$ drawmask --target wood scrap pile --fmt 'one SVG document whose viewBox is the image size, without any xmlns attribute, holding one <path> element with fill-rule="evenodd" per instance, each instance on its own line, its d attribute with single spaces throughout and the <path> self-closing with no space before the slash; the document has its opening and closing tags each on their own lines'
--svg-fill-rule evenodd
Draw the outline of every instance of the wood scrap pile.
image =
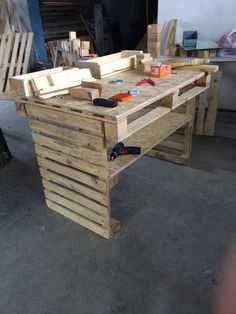
<svg viewBox="0 0 236 314">
<path fill-rule="evenodd" d="M 84 36 L 77 38 L 76 36 L 76 32 L 69 32 L 69 39 L 67 40 L 62 39 L 60 40 L 49 41 L 47 44 L 52 64 L 55 64 L 55 60 L 57 56 L 57 50 L 61 48 L 62 49 L 66 52 L 73 54 L 74 54 L 79 57 L 86 57 L 90 56 L 90 52 L 93 53 L 94 51 L 93 47 L 91 43 L 90 38 L 89 36 Z M 61 55 L 59 62 L 56 66 L 71 66 L 70 61 L 66 58 L 62 56 Z"/>
</svg>

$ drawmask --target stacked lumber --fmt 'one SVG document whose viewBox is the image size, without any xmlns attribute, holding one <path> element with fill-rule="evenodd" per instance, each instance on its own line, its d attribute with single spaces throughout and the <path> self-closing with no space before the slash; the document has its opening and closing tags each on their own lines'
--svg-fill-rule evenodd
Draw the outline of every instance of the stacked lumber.
<svg viewBox="0 0 236 314">
<path fill-rule="evenodd" d="M 149 24 L 147 30 L 147 48 L 148 52 L 152 57 L 156 57 L 160 56 L 160 45 L 162 26 L 159 24 Z"/>
<path fill-rule="evenodd" d="M 27 73 L 29 64 L 29 60 L 32 46 L 33 38 L 33 33 L 32 32 L 28 33 L 24 33 L 6 34 L 0 35 L 0 92 L 9 91 L 9 78 L 23 74 Z"/>
<path fill-rule="evenodd" d="M 49 52 L 51 59 L 52 64 L 54 64 L 56 59 L 57 53 L 58 48 L 62 48 L 64 51 L 69 53 L 74 54 L 79 57 L 87 57 L 90 55 L 90 51 L 94 53 L 94 50 L 89 36 L 76 37 L 76 33 L 74 32 L 69 32 L 69 37 L 67 40 L 61 39 L 52 41 L 48 41 L 48 44 L 47 42 Z M 68 61 L 63 55 L 60 59 L 58 66 L 69 66 Z"/>
<path fill-rule="evenodd" d="M 217 54 L 217 50 L 219 49 L 204 49 L 196 50 L 196 49 L 191 51 L 183 49 L 182 47 L 178 47 L 178 55 L 181 57 L 191 57 L 204 58 L 215 57 Z"/>
</svg>

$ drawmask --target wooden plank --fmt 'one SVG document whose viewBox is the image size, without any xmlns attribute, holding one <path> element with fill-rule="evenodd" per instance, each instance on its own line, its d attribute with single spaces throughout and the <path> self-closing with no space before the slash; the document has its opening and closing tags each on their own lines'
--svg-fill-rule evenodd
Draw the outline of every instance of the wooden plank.
<svg viewBox="0 0 236 314">
<path fill-rule="evenodd" d="M 5 51 L 7 42 L 6 43 L 7 39 L 7 34 L 2 34 L 1 37 L 0 52 L 0 67 L 2 67 L 3 66 L 4 56 Z"/>
<path fill-rule="evenodd" d="M 84 219 L 78 215 L 71 211 L 67 208 L 64 207 L 49 200 L 46 200 L 46 203 L 49 208 L 70 219 L 84 227 L 102 236 L 107 239 L 109 239 L 112 235 L 110 228 L 106 228 L 106 229 L 89 221 Z"/>
<path fill-rule="evenodd" d="M 170 153 L 162 151 L 151 150 L 151 151 L 147 153 L 148 156 L 161 159 L 167 161 L 175 163 L 181 165 L 188 165 L 189 163 L 189 157 L 184 155 L 174 155 L 173 152 Z"/>
<path fill-rule="evenodd" d="M 85 146 L 89 147 L 99 151 L 102 151 L 104 148 L 103 138 L 97 136 L 84 133 L 70 129 L 65 128 L 47 123 L 31 119 L 30 120 L 30 127 L 36 132 L 38 132 L 52 136 L 54 136 L 63 140 L 67 141 L 76 145 Z"/>
<path fill-rule="evenodd" d="M 194 98 L 199 95 L 205 91 L 209 88 L 208 86 L 206 87 L 197 86 L 193 88 L 184 93 L 179 96 L 176 105 L 172 108 L 174 109 L 184 104 L 190 100 Z"/>
<path fill-rule="evenodd" d="M 108 163 L 109 173 L 110 177 L 116 175 L 123 170 L 129 166 L 135 161 L 141 157 L 152 148 L 161 142 L 178 129 L 190 121 L 191 121 L 192 117 L 190 115 L 186 115 L 170 112 L 154 122 L 137 132 L 124 141 L 124 144 L 128 146 L 134 146 L 141 147 L 141 155 L 127 155 L 118 157 L 117 159 Z"/>
<path fill-rule="evenodd" d="M 61 168 L 61 172 L 59 172 L 59 174 L 52 172 L 43 168 L 40 168 L 40 172 L 42 177 L 47 180 L 68 188 L 89 198 L 103 205 L 108 206 L 109 204 L 108 198 L 107 195 L 97 191 L 87 186 L 80 183 L 81 179 L 80 173 L 78 171 L 78 176 L 75 175 L 75 169 L 72 173 L 72 170 L 65 174 L 64 172 L 66 168 L 64 167 L 58 166 Z M 44 164 L 40 162 L 40 158 L 39 160 L 39 165 L 45 166 Z M 50 170 L 53 170 L 51 166 L 50 164 Z M 73 177 L 69 175 L 73 173 Z M 78 181 L 73 181 L 76 180 Z"/>
<path fill-rule="evenodd" d="M 4 58 L 2 67 L 0 75 L 0 91 L 3 92 L 4 90 L 5 85 L 5 81 L 7 73 L 9 61 L 11 51 L 12 47 L 13 38 L 13 34 L 9 34 L 7 37 L 7 41 L 6 46 L 4 52 Z"/>
<path fill-rule="evenodd" d="M 29 32 L 27 37 L 26 48 L 24 55 L 24 61 L 23 65 L 22 74 L 28 73 L 27 72 L 29 65 L 29 60 L 32 46 L 34 33 L 33 32 Z"/>
<path fill-rule="evenodd" d="M 189 71 L 204 72 L 208 72 L 210 73 L 217 72 L 219 70 L 219 66 L 217 65 L 199 64 L 201 65 L 194 65 L 190 66 L 192 65 L 181 66 L 176 69 L 180 70 Z"/>
<path fill-rule="evenodd" d="M 213 136 L 215 132 L 215 126 L 217 113 L 219 97 L 220 89 L 220 85 L 222 77 L 222 71 L 221 73 L 220 71 L 213 74 L 212 75 L 210 87 L 210 93 L 208 109 L 206 119 L 204 130 L 204 135 Z"/>
<path fill-rule="evenodd" d="M 77 157 L 84 160 L 87 160 L 92 163 L 97 165 L 106 166 L 107 162 L 107 158 L 106 151 L 98 152 L 94 153 L 94 151 L 81 147 L 69 144 L 62 141 L 59 141 L 52 138 L 49 138 L 38 133 L 32 132 L 33 139 L 35 143 L 58 151 L 63 152 L 66 154 Z"/>
<path fill-rule="evenodd" d="M 133 134 L 142 128 L 146 126 L 151 123 L 160 118 L 169 112 L 170 112 L 170 109 L 166 107 L 162 107 L 160 106 L 139 118 L 128 124 L 128 136 L 129 136 Z"/>
<path fill-rule="evenodd" d="M 19 53 L 17 65 L 15 76 L 17 76 L 21 74 L 23 60 L 26 44 L 27 37 L 27 33 L 23 33 L 21 39 L 21 41 Z"/>
<path fill-rule="evenodd" d="M 101 180 L 96 177 L 87 174 L 80 171 L 67 166 L 47 159 L 42 158 L 39 156 L 37 156 L 39 165 L 43 168 L 54 172 L 70 178 L 78 182 L 86 185 L 102 193 L 106 193 L 107 189 L 106 182 Z"/>
<path fill-rule="evenodd" d="M 14 75 L 14 71 L 16 66 L 16 62 L 18 49 L 20 39 L 20 35 L 21 34 L 17 33 L 15 35 L 14 45 L 11 58 L 10 65 L 9 69 L 8 78 L 10 78 Z M 10 90 L 9 89 L 9 80 L 7 80 L 6 91 Z"/>
<path fill-rule="evenodd" d="M 198 104 L 197 118 L 196 123 L 196 128 L 195 133 L 198 135 L 203 135 L 204 126 L 205 118 L 205 112 L 207 104 L 207 92 L 205 92 L 199 95 Z"/>
<path fill-rule="evenodd" d="M 35 148 L 37 155 L 66 165 L 82 171 L 86 173 L 88 173 L 98 177 L 104 179 L 107 177 L 107 172 L 105 167 L 100 166 L 92 164 L 90 162 L 68 155 L 64 153 L 47 148 L 44 147 L 37 144 L 35 144 Z"/>
<path fill-rule="evenodd" d="M 78 204 L 72 200 L 64 197 L 56 193 L 46 190 L 44 190 L 45 195 L 46 199 L 48 199 L 67 208 L 76 213 L 84 219 L 88 219 L 90 221 L 96 222 L 97 224 L 104 225 L 105 223 L 105 217 L 98 214 L 99 213 L 94 212 L 87 208 Z"/>
<path fill-rule="evenodd" d="M 104 40 L 103 23 L 103 22 L 102 3 L 95 3 L 94 7 L 94 11 L 95 29 L 95 34 L 96 42 L 99 47 L 100 54 L 103 55 L 104 55 Z"/>
<path fill-rule="evenodd" d="M 97 135 L 103 135 L 102 123 L 101 122 L 97 120 L 89 119 L 83 117 L 77 116 L 71 113 L 60 112 L 52 109 L 43 108 L 36 105 L 36 106 L 26 104 L 27 114 L 36 118 L 38 118 L 48 120 L 59 123 L 62 123 L 69 126 L 89 131 Z"/>
<path fill-rule="evenodd" d="M 75 201 L 75 202 L 84 206 L 101 215 L 106 217 L 109 213 L 109 212 L 108 208 L 84 196 L 60 185 L 51 182 L 44 179 L 43 180 L 43 185 L 46 190 L 56 193 L 71 200 Z"/>
</svg>

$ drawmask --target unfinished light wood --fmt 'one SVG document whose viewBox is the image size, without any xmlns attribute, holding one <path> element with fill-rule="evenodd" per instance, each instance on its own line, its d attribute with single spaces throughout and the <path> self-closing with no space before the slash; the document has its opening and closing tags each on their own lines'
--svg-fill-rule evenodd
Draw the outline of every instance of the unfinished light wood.
<svg viewBox="0 0 236 314">
<path fill-rule="evenodd" d="M 127 51 L 125 51 L 125 53 L 121 51 L 122 52 L 112 54 L 110 55 L 97 58 L 83 61 L 83 60 L 77 62 L 76 65 L 80 68 L 89 68 L 91 71 L 92 75 L 96 78 L 101 78 L 109 74 L 109 75 L 114 74 L 118 72 L 130 69 L 135 68 L 137 64 L 137 61 L 136 56 L 141 53 L 143 53 L 143 51 L 131 51 L 127 55 Z"/>
<path fill-rule="evenodd" d="M 141 147 L 141 155 L 130 155 L 122 156 L 122 158 L 118 158 L 113 161 L 109 162 L 108 166 L 109 170 L 109 176 L 111 177 L 117 174 L 129 166 L 152 148 L 162 141 L 179 128 L 184 125 L 192 119 L 192 117 L 188 115 L 184 115 L 170 112 L 156 121 L 147 126 L 141 130 L 137 132 L 126 140 L 124 142 L 127 146 L 131 145 L 134 146 Z"/>
<path fill-rule="evenodd" d="M 33 33 L 24 33 L 6 34 L 0 35 L 0 42 L 1 40 L 0 49 L 0 87 L 1 91 L 9 91 L 9 79 L 14 76 L 19 74 L 23 74 L 28 71 L 29 61 L 32 45 L 33 37 Z"/>
<path fill-rule="evenodd" d="M 204 134 L 209 136 L 213 136 L 215 132 L 215 128 L 217 113 L 219 99 L 220 87 L 222 76 L 222 71 L 221 73 L 220 71 L 213 74 L 212 73 L 210 87 L 211 85 L 210 92 L 209 101 L 205 124 L 204 129 Z"/>
<path fill-rule="evenodd" d="M 114 108 L 105 108 L 94 106 L 90 101 L 78 101 L 69 96 L 41 101 L 32 97 L 27 97 L 18 95 L 14 96 L 15 101 L 23 103 L 32 131 L 34 144 L 43 184 L 46 201 L 48 207 L 92 231 L 106 238 L 111 237 L 120 226 L 119 222 L 112 218 L 110 196 L 110 190 L 118 181 L 117 174 L 129 166 L 159 144 L 163 146 L 165 140 L 165 153 L 171 154 L 173 160 L 176 151 L 188 153 L 188 149 L 191 145 L 192 114 L 187 110 L 186 101 L 202 92 L 206 89 L 195 85 L 206 73 L 178 72 L 162 80 L 155 79 L 157 85 L 154 87 L 147 84 L 141 87 L 135 87 L 141 91 L 140 96 L 132 98 L 130 102 L 120 104 Z M 103 97 L 108 98 L 116 92 L 124 92 L 128 89 L 133 89 L 136 82 L 143 78 L 143 74 L 136 71 L 131 71 L 116 75 L 116 79 L 124 79 L 124 84 L 120 86 L 115 86 L 109 83 L 110 79 L 106 78 L 101 81 L 103 88 Z M 108 157 L 115 144 L 121 138 L 125 145 L 141 147 L 141 155 L 118 156 L 115 161 L 109 161 Z M 30 76 L 16 79 L 21 82 L 19 90 L 24 92 L 29 86 Z M 179 101 L 179 106 L 175 109 L 173 104 L 177 105 Z M 182 153 L 178 158 L 185 157 Z M 128 56 L 130 52 L 123 52 Z M 35 73 L 36 78 L 41 76 Z M 172 135 L 177 130 L 178 134 Z"/>
</svg>

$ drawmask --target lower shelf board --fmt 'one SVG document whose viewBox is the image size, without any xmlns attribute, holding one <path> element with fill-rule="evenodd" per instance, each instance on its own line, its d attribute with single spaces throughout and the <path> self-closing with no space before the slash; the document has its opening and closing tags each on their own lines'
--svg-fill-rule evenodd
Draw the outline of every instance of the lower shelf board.
<svg viewBox="0 0 236 314">
<path fill-rule="evenodd" d="M 141 155 L 130 155 L 120 156 L 116 159 L 114 161 L 110 161 L 108 165 L 109 172 L 109 176 L 112 177 L 116 175 L 123 170 L 129 166 L 138 159 L 140 158 L 156 145 L 160 143 L 173 133 L 178 129 L 186 124 L 192 120 L 192 116 L 178 113 L 170 112 L 154 122 L 140 130 L 123 142 L 126 146 L 136 146 L 141 147 Z"/>
</svg>

